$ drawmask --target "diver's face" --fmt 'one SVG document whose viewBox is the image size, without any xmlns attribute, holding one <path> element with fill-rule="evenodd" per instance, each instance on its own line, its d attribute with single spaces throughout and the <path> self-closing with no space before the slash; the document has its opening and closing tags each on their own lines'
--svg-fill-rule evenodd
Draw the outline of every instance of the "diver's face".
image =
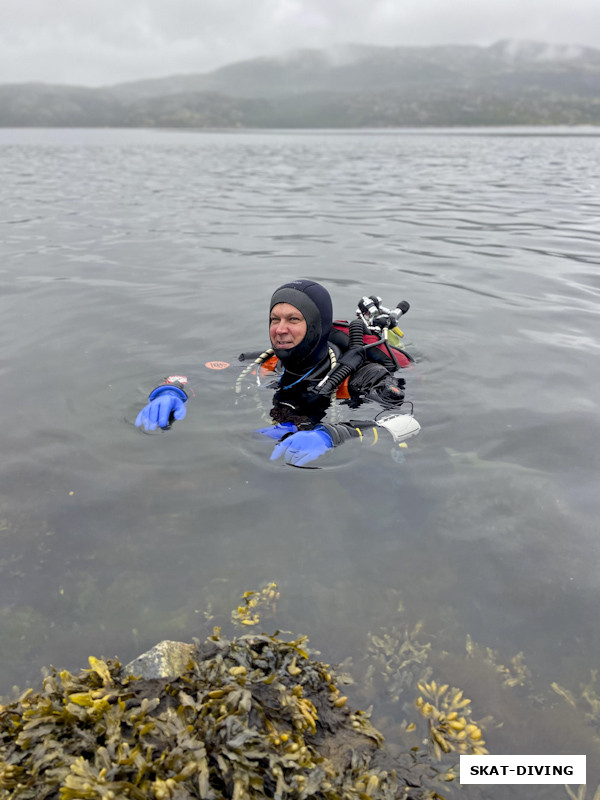
<svg viewBox="0 0 600 800">
<path fill-rule="evenodd" d="M 307 324 L 301 312 L 289 303 L 278 303 L 272 309 L 270 315 L 270 321 L 269 332 L 271 343 L 275 349 L 290 349 L 298 345 L 305 337 L 307 330 Z"/>
</svg>

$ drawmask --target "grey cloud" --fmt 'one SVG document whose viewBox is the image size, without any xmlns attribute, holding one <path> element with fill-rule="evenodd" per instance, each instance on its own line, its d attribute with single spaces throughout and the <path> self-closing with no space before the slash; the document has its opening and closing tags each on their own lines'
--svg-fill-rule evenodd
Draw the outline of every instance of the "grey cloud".
<svg viewBox="0 0 600 800">
<path fill-rule="evenodd" d="M 595 0 L 478 0 L 290 0 L 152 0 L 60 0 L 4 0 L 0 5 L 0 83 L 30 80 L 97 85 L 172 74 L 208 71 L 236 60 L 279 54 L 300 47 L 323 47 L 346 42 L 387 45 L 469 44 L 489 44 L 503 38 L 524 39 L 599 46 L 600 4 Z"/>
</svg>

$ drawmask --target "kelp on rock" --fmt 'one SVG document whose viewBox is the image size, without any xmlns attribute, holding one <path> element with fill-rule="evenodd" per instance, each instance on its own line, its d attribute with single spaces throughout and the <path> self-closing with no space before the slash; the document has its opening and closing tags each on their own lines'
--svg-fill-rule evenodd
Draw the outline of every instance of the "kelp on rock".
<svg viewBox="0 0 600 800">
<path fill-rule="evenodd" d="M 438 770 L 425 758 L 408 753 L 392 762 L 383 746 L 383 738 L 364 713 L 352 710 L 331 667 L 311 657 L 304 638 L 286 641 L 276 636 L 249 634 L 229 640 L 217 629 L 201 644 L 196 644 L 182 673 L 176 678 L 149 678 L 130 676 L 117 660 L 89 659 L 90 668 L 76 674 L 52 669 L 39 691 L 27 690 L 17 700 L 0 707 L 0 800 L 116 800 L 120 798 L 167 800 L 241 798 L 363 798 L 411 798 L 421 800 L 442 796 L 437 793 Z"/>
</svg>

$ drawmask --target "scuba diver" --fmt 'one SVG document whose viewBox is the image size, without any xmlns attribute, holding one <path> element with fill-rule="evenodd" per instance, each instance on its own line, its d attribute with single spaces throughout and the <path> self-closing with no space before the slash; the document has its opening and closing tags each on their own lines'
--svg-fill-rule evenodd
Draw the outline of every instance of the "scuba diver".
<svg viewBox="0 0 600 800">
<path fill-rule="evenodd" d="M 381 307 L 381 299 L 373 296 L 361 299 L 356 319 L 349 323 L 334 321 L 331 297 L 323 286 L 312 280 L 301 279 L 286 283 L 275 291 L 270 300 L 269 333 L 271 348 L 259 354 L 241 355 L 240 360 L 253 357 L 251 365 L 238 377 L 237 390 L 243 377 L 251 370 L 271 370 L 276 381 L 269 385 L 275 389 L 270 417 L 275 423 L 256 432 L 277 441 L 270 460 L 283 456 L 285 464 L 304 466 L 345 441 L 355 439 L 375 444 L 383 427 L 398 445 L 421 429 L 412 414 L 392 412 L 404 403 L 404 381 L 393 374 L 400 368 L 409 364 L 411 359 L 404 352 L 388 344 L 389 329 L 400 332 L 396 326 L 398 318 L 409 309 L 408 303 L 402 301 L 394 311 Z M 185 419 L 188 396 L 184 388 L 188 380 L 183 376 L 171 376 L 150 394 L 147 404 L 137 416 L 135 424 L 149 431 L 168 427 L 172 421 Z M 324 419 L 335 398 L 341 398 L 352 409 L 367 401 L 374 401 L 382 407 L 375 419 L 331 423 Z"/>
</svg>

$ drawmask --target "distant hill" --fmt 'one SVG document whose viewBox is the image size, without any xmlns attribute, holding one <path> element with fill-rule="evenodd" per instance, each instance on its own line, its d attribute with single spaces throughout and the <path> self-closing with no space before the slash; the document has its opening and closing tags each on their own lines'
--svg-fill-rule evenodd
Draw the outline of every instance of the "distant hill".
<svg viewBox="0 0 600 800">
<path fill-rule="evenodd" d="M 97 126 L 227 128 L 377 127 L 539 124 L 600 124 L 600 49 L 527 42 L 502 41 L 490 46 L 382 47 L 349 44 L 328 50 L 299 50 L 279 58 L 261 58 L 234 63 L 209 73 L 173 76 L 94 89 L 38 83 L 0 85 L 0 126 Z"/>
</svg>

